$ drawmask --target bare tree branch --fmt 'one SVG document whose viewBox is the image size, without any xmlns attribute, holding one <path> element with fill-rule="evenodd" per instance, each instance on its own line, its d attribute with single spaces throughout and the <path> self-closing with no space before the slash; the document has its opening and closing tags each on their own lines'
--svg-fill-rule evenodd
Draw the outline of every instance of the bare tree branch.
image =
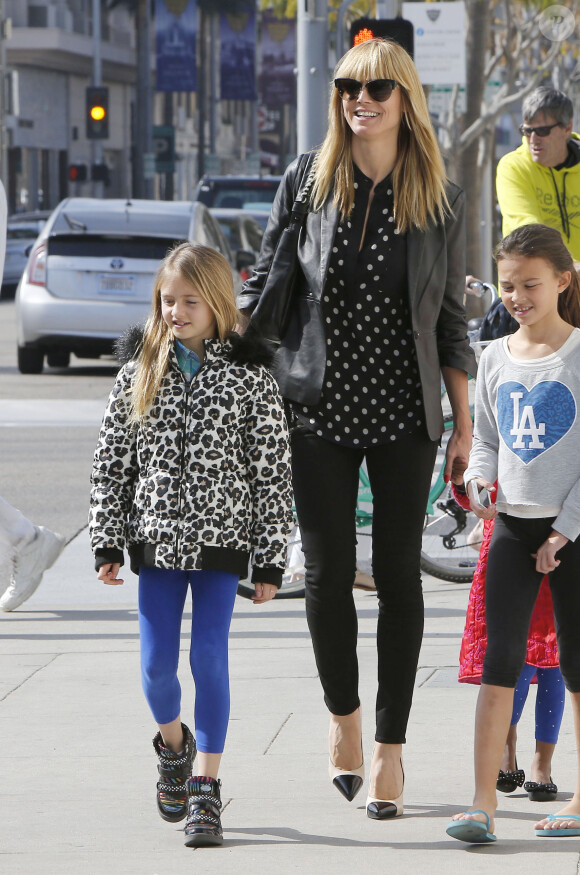
<svg viewBox="0 0 580 875">
<path fill-rule="evenodd" d="M 494 101 L 488 110 L 475 122 L 466 129 L 459 137 L 459 145 L 460 149 L 466 148 L 492 124 L 504 111 L 530 93 L 538 84 L 543 77 L 543 73 L 550 67 L 560 51 L 560 44 L 554 42 L 543 62 L 539 66 L 524 87 L 513 93 Z M 501 86 L 498 92 L 498 96 L 502 95 L 508 89 Z"/>
</svg>

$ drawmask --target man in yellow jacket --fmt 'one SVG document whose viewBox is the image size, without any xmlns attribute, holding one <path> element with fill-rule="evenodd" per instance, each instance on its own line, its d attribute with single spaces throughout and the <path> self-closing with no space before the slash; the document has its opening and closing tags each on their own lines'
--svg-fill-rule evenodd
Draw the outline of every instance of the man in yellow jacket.
<svg viewBox="0 0 580 875">
<path fill-rule="evenodd" d="M 552 88 L 538 87 L 523 102 L 523 124 L 519 127 L 523 137 L 522 145 L 502 158 L 498 164 L 496 181 L 497 195 L 503 221 L 502 232 L 504 236 L 523 224 L 542 223 L 559 230 L 575 261 L 580 263 L 580 136 L 572 131 L 573 104 L 565 94 Z"/>
</svg>

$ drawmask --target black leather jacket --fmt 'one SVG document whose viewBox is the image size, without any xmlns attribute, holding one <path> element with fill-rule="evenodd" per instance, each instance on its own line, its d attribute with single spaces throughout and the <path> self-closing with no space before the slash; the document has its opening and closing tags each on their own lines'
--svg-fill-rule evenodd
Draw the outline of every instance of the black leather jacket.
<svg viewBox="0 0 580 875">
<path fill-rule="evenodd" d="M 469 345 L 463 300 L 465 281 L 464 193 L 454 184 L 448 181 L 447 194 L 452 212 L 443 223 L 431 223 L 426 231 L 413 230 L 407 233 L 407 261 L 409 300 L 414 340 L 421 382 L 428 433 L 433 440 L 438 440 L 443 431 L 440 367 L 445 366 L 456 368 L 475 376 L 476 368 L 474 353 Z M 276 356 L 276 377 L 284 397 L 305 404 L 315 404 L 319 400 L 324 380 L 326 342 L 321 303 L 334 238 L 339 221 L 339 212 L 330 197 L 320 211 L 309 212 L 300 236 L 298 260 L 302 275 L 297 285 L 290 323 Z M 294 200 L 300 186 L 304 160 L 302 155 L 288 167 L 279 187 L 264 236 L 260 255 L 252 276 L 244 285 L 238 305 L 241 309 L 253 307 L 259 299 L 280 234 L 288 223 Z"/>
</svg>

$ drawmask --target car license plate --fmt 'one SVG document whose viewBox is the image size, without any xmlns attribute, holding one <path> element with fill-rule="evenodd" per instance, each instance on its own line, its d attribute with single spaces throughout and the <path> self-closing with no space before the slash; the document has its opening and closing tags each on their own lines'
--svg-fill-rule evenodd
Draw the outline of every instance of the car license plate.
<svg viewBox="0 0 580 875">
<path fill-rule="evenodd" d="M 101 274 L 99 278 L 99 292 L 104 294 L 111 293 L 122 293 L 129 294 L 134 291 L 135 281 L 135 277 L 131 275 Z"/>
</svg>

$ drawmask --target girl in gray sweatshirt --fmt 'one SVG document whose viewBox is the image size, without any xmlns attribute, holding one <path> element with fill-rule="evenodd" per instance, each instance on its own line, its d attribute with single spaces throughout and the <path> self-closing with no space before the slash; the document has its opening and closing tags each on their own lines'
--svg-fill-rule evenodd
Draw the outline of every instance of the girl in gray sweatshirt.
<svg viewBox="0 0 580 875">
<path fill-rule="evenodd" d="M 580 749 L 580 495 L 580 280 L 559 232 L 538 224 L 519 227 L 501 242 L 496 253 L 503 303 L 520 326 L 515 334 L 492 342 L 483 354 L 478 372 L 473 446 L 464 479 L 471 497 L 471 509 L 482 519 L 496 518 L 489 554 L 486 583 L 486 617 L 488 640 L 475 723 L 475 793 L 472 808 L 455 816 L 446 828 L 449 835 L 465 842 L 495 842 L 496 781 L 511 717 L 514 689 L 525 660 L 527 636 L 531 615 L 543 575 L 548 573 L 555 612 L 561 671 L 572 700 L 578 745 Z M 575 795 L 557 814 L 548 816 L 535 825 L 536 836 L 580 835 L 580 766 Z M 493 503 L 488 506 L 481 502 L 478 492 L 488 490 Z M 493 499 L 493 482 L 499 480 L 497 499 Z"/>
</svg>

